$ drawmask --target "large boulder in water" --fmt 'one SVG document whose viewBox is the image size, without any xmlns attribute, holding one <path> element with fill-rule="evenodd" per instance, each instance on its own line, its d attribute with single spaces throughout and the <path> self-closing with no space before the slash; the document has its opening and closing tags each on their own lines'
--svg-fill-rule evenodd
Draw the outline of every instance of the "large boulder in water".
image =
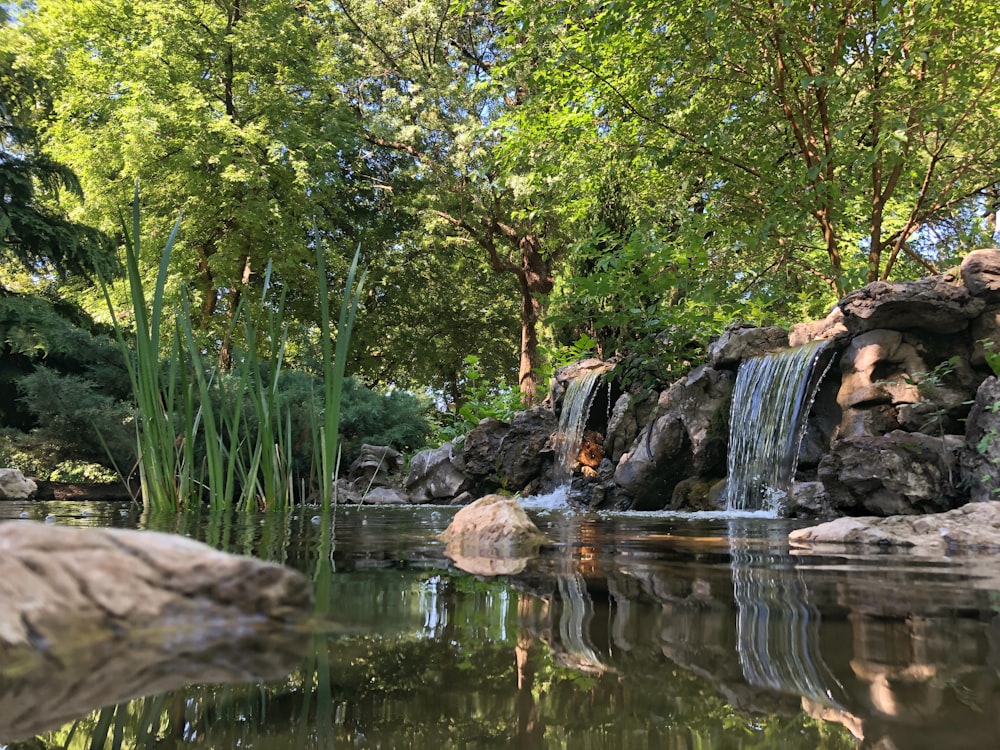
<svg viewBox="0 0 1000 750">
<path fill-rule="evenodd" d="M 920 516 L 866 517 L 842 518 L 815 526 L 796 530 L 789 534 L 789 541 L 796 546 L 849 545 L 870 545 L 908 548 L 925 553 L 950 553 L 964 551 L 1000 551 L 1000 502 L 971 503 L 947 512 Z"/>
<path fill-rule="evenodd" d="M 0 500 L 28 500 L 36 494 L 38 487 L 34 480 L 25 477 L 20 470 L 11 468 L 0 468 Z"/>
<path fill-rule="evenodd" d="M 504 495 L 492 494 L 483 497 L 464 507 L 457 513 L 445 531 L 438 538 L 447 544 L 445 554 L 465 571 L 480 575 L 514 574 L 523 570 L 528 560 L 536 554 L 540 546 L 548 540 L 528 516 L 516 498 Z"/>
<path fill-rule="evenodd" d="M 241 682 L 281 678 L 302 661 L 307 644 L 300 627 L 312 611 L 312 587 L 301 573 L 275 564 L 224 553 L 185 537 L 148 531 L 113 529 L 79 529 L 22 521 L 0 523 L 0 709 L 0 743 L 56 727 L 101 706 L 174 689 L 193 682 Z"/>
<path fill-rule="evenodd" d="M 730 402 L 736 375 L 731 371 L 702 366 L 694 370 L 661 394 L 652 420 L 635 440 L 629 451 L 622 456 L 616 467 L 614 480 L 632 500 L 636 509 L 658 509 L 670 504 L 674 488 L 678 482 L 691 476 L 720 477 L 725 474 Z"/>
</svg>

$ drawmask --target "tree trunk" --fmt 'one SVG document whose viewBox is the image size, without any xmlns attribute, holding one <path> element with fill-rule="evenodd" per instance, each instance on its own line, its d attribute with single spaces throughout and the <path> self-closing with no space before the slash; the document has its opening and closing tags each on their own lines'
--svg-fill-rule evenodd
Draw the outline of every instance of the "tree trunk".
<svg viewBox="0 0 1000 750">
<path fill-rule="evenodd" d="M 521 339 L 519 373 L 519 383 L 523 404 L 527 407 L 533 405 L 538 399 L 538 371 L 540 363 L 538 344 L 538 326 L 544 315 L 545 303 L 543 297 L 552 291 L 554 283 L 550 260 L 544 257 L 539 239 L 533 235 L 528 235 L 521 238 L 518 244 L 521 256 L 521 267 L 518 273 L 521 301 Z"/>
</svg>

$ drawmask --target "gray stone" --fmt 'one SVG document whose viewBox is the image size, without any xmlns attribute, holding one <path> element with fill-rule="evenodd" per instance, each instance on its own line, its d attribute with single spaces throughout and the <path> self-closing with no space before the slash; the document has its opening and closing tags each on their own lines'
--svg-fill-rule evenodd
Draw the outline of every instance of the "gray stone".
<svg viewBox="0 0 1000 750">
<path fill-rule="evenodd" d="M 12 468 L 1 468 L 0 473 L 0 500 L 27 500 L 34 496 L 37 491 L 37 484 L 31 478 L 26 478 L 20 470 Z"/>
<path fill-rule="evenodd" d="M 735 377 L 734 372 L 702 366 L 693 370 L 660 395 L 653 421 L 639 434 L 629 451 L 623 454 L 617 465 L 614 480 L 627 494 L 635 499 L 637 508 L 652 509 L 665 507 L 671 500 L 674 487 L 681 480 L 693 476 L 722 476 L 725 472 L 729 408 Z"/>
<path fill-rule="evenodd" d="M 928 368 L 913 346 L 904 341 L 902 332 L 877 328 L 854 338 L 841 357 L 842 382 L 837 401 L 844 410 L 862 405 L 914 403 L 921 401 L 921 396 L 915 383 L 911 382 L 913 373 L 924 371 Z"/>
<path fill-rule="evenodd" d="M 976 318 L 972 322 L 970 328 L 970 337 L 973 344 L 973 348 L 970 359 L 972 365 L 979 367 L 986 364 L 986 353 L 1000 354 L 1000 305 L 993 305 L 988 307 Z"/>
<path fill-rule="evenodd" d="M 516 413 L 498 446 L 496 456 L 496 477 L 500 485 L 509 491 L 516 492 L 520 491 L 541 475 L 545 459 L 544 450 L 558 426 L 555 412 L 542 406 Z"/>
<path fill-rule="evenodd" d="M 574 380 L 591 371 L 596 371 L 600 373 L 604 373 L 614 369 L 614 363 L 604 361 L 597 358 L 589 358 L 557 369 L 554 374 L 550 383 L 550 391 L 543 405 L 552 409 L 557 413 L 559 412 L 569 383 Z"/>
<path fill-rule="evenodd" d="M 736 366 L 744 359 L 780 350 L 787 347 L 789 342 L 788 332 L 779 326 L 759 327 L 743 323 L 734 323 L 727 327 L 721 336 L 709 344 L 707 354 L 707 364 L 716 368 Z"/>
<path fill-rule="evenodd" d="M 456 457 L 456 466 L 477 483 L 490 479 L 496 487 L 497 457 L 502 443 L 511 426 L 494 418 L 485 418 L 464 437 L 460 452 Z"/>
<path fill-rule="evenodd" d="M 788 345 L 792 347 L 797 347 L 816 340 L 828 340 L 837 341 L 845 339 L 849 335 L 844 320 L 844 315 L 839 306 L 834 306 L 830 313 L 824 318 L 820 320 L 801 323 L 793 325 L 789 335 Z"/>
<path fill-rule="evenodd" d="M 358 458 L 351 464 L 349 471 L 349 477 L 359 487 L 363 489 L 372 486 L 386 487 L 392 483 L 392 477 L 400 472 L 404 463 L 402 454 L 390 446 L 376 446 L 365 444 L 361 447 Z"/>
<path fill-rule="evenodd" d="M 954 481 L 957 472 L 957 455 L 962 439 L 952 435 L 938 437 L 896 430 L 884 436 L 866 436 L 838 440 L 831 447 L 830 454 L 820 462 L 818 473 L 835 509 L 841 512 L 865 512 L 882 516 L 935 512 L 953 507 L 958 501 Z"/>
<path fill-rule="evenodd" d="M 928 278 L 913 282 L 873 282 L 843 298 L 838 304 L 844 314 L 844 323 L 851 334 L 858 334 L 877 329 L 911 330 L 916 329 L 945 334 L 958 332 L 967 328 L 970 321 L 983 311 L 986 303 L 983 299 L 972 296 L 966 287 L 954 284 L 950 276 Z"/>
<path fill-rule="evenodd" d="M 409 504 L 409 500 L 408 496 L 396 489 L 389 487 L 374 487 L 364 495 L 360 502 L 368 504 L 396 505 Z"/>
<path fill-rule="evenodd" d="M 1000 302 L 1000 249 L 982 249 L 970 252 L 963 260 L 960 269 L 962 280 L 966 287 L 973 296 L 981 297 L 989 302 Z"/>
<path fill-rule="evenodd" d="M 978 501 L 994 500 L 1000 497 L 1000 381 L 994 376 L 990 376 L 982 384 L 978 390 L 974 404 L 967 421 L 967 430 L 961 458 L 961 468 L 962 484 L 968 488 L 971 500 Z"/>
<path fill-rule="evenodd" d="M 645 390 L 638 393 L 624 393 L 614 405 L 608 426 L 608 430 L 605 440 L 605 455 L 616 465 L 623 455 L 633 443 L 654 412 L 659 395 L 653 390 Z"/>
<path fill-rule="evenodd" d="M 971 503 L 947 512 L 920 516 L 870 517 L 844 517 L 813 527 L 795 530 L 789 534 L 789 540 L 794 546 L 847 545 L 870 545 L 911 548 L 918 552 L 933 553 L 950 553 L 966 551 L 1000 551 L 1000 502 Z"/>
<path fill-rule="evenodd" d="M 473 485 L 471 479 L 456 466 L 454 445 L 449 441 L 438 448 L 421 451 L 412 457 L 408 474 L 404 484 L 411 502 L 416 503 L 424 503 L 454 498 Z"/>
</svg>

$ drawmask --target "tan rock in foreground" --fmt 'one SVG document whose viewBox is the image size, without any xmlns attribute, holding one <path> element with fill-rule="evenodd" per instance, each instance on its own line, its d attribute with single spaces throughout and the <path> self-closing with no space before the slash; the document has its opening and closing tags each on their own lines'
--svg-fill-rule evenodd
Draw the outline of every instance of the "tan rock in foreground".
<svg viewBox="0 0 1000 750">
<path fill-rule="evenodd" d="M 306 643 L 299 625 L 312 610 L 312 589 L 305 576 L 293 570 L 252 558 L 227 554 L 181 536 L 145 531 L 67 528 L 24 521 L 0 522 L 0 744 L 58 726 L 96 708 L 198 682 L 234 682 L 283 677 L 301 661 Z"/>
<path fill-rule="evenodd" d="M 791 532 L 788 539 L 793 546 L 845 545 L 873 545 L 909 548 L 919 552 L 1000 551 L 1000 502 L 980 502 L 967 504 L 955 510 L 937 514 L 881 517 L 847 517 Z"/>
</svg>

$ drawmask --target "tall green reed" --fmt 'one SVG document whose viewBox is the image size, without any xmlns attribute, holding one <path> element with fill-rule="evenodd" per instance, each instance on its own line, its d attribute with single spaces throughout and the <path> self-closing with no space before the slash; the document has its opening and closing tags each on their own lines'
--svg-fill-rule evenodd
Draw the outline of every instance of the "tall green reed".
<svg viewBox="0 0 1000 750">
<path fill-rule="evenodd" d="M 126 271 L 136 331 L 133 350 L 119 322 L 106 284 L 103 289 L 137 404 L 136 433 L 140 489 L 144 506 L 152 511 L 177 510 L 205 499 L 212 510 L 286 508 L 309 491 L 307 479 L 295 476 L 291 412 L 280 405 L 278 385 L 282 375 L 288 334 L 284 319 L 284 295 L 276 308 L 265 304 L 271 268 L 268 264 L 261 304 L 267 315 L 264 331 L 255 327 L 242 302 L 235 309 L 228 337 L 233 340 L 238 325 L 244 345 L 234 348 L 230 372 L 207 365 L 195 334 L 189 301 L 182 288 L 180 310 L 171 324 L 168 361 L 160 361 L 165 326 L 164 299 L 170 258 L 181 222 L 179 216 L 163 249 L 151 300 L 147 299 L 139 267 L 140 249 L 139 186 L 133 196 L 131 233 L 126 244 Z M 336 330 L 331 327 L 329 295 L 323 246 L 316 242 L 316 260 L 319 288 L 323 391 L 322 421 L 314 419 L 310 477 L 317 482 L 324 509 L 330 506 L 337 469 L 340 408 L 349 338 L 359 305 L 365 272 L 358 273 L 360 247 L 355 253 L 347 278 Z M 256 350 L 260 341 L 267 345 L 263 360 Z"/>
</svg>

